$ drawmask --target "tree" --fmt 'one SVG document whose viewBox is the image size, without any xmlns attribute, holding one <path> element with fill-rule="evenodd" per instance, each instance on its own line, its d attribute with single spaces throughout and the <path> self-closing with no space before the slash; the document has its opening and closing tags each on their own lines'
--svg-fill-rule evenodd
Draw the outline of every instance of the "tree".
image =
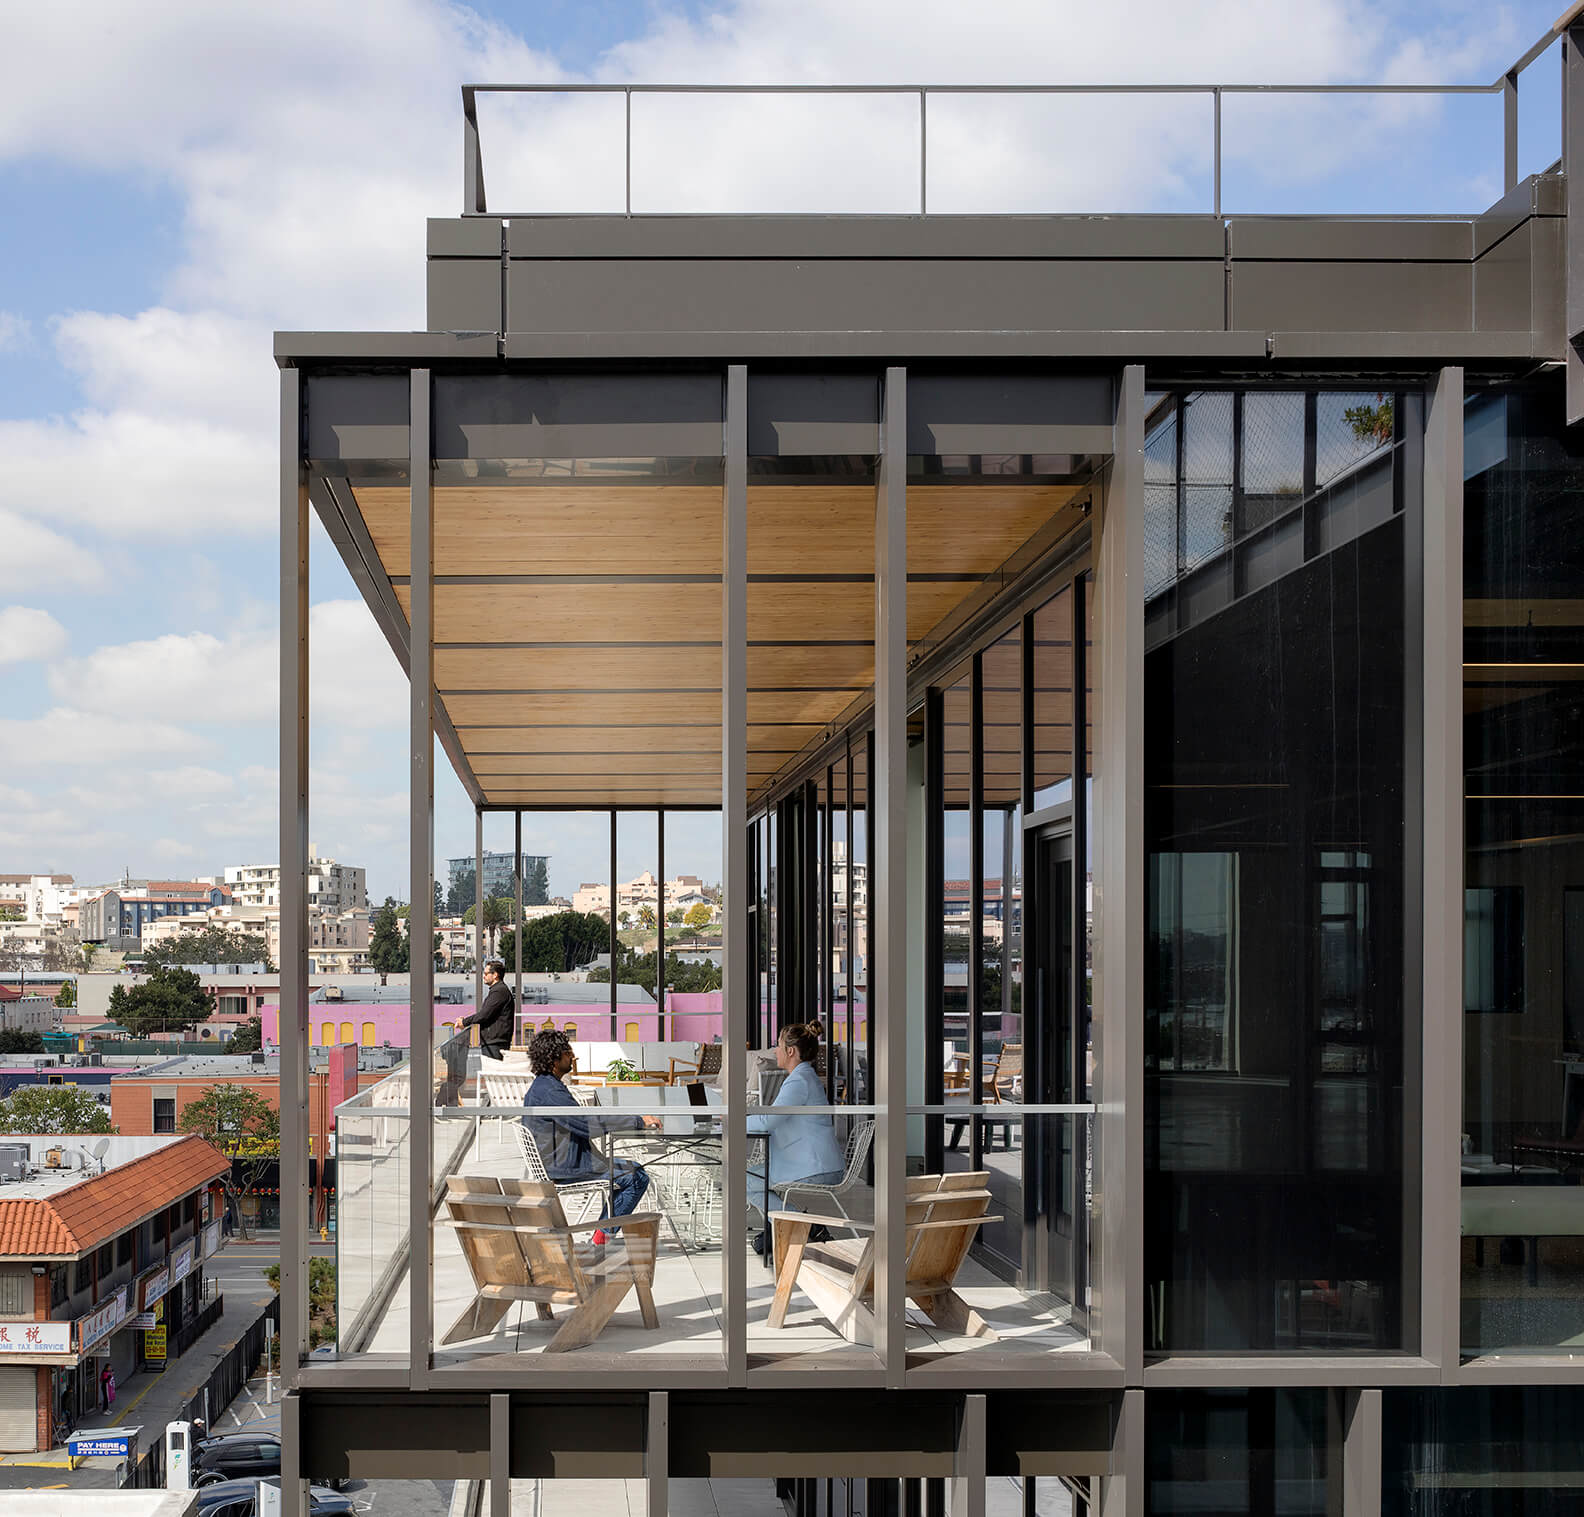
<svg viewBox="0 0 1584 1517">
<path fill-rule="evenodd" d="M 547 861 L 540 855 L 532 858 L 524 875 L 524 905 L 540 905 L 547 904 L 549 900 Z"/>
<path fill-rule="evenodd" d="M 75 1085 L 64 1084 L 56 1086 L 32 1085 L 19 1087 L 8 1100 L 0 1101 L 0 1131 L 10 1134 L 45 1135 L 88 1133 L 108 1134 L 116 1132 L 106 1112 L 90 1093 Z"/>
<path fill-rule="evenodd" d="M 56 997 L 56 1006 L 61 1009 L 74 1009 L 77 1004 L 76 981 L 68 980 L 62 983 Z"/>
<path fill-rule="evenodd" d="M 622 930 L 626 930 L 632 921 L 631 914 L 628 910 L 624 909 L 618 913 L 618 925 Z"/>
<path fill-rule="evenodd" d="M 639 922 L 642 927 L 649 930 L 655 929 L 657 922 L 655 908 L 647 903 L 643 903 L 639 909 Z"/>
<path fill-rule="evenodd" d="M 310 1349 L 337 1337 L 336 1299 L 337 1295 L 337 1265 L 332 1259 L 315 1257 L 309 1260 L 309 1319 Z M 279 1263 L 266 1266 L 264 1273 L 272 1290 L 279 1292 L 281 1271 Z"/>
<path fill-rule="evenodd" d="M 460 915 L 475 904 L 476 884 L 476 872 L 471 866 L 457 872 L 452 878 L 447 897 L 448 915 Z"/>
<path fill-rule="evenodd" d="M 445 913 L 444 894 L 440 884 L 437 879 L 433 884 L 433 915 L 437 919 Z"/>
<path fill-rule="evenodd" d="M 698 902 L 685 913 L 684 924 L 696 934 L 702 932 L 710 923 L 712 916 L 710 909 L 704 902 Z"/>
<path fill-rule="evenodd" d="M 20 922 L 24 920 L 24 913 L 22 907 L 9 903 L 2 903 L 0 907 L 0 922 Z"/>
<path fill-rule="evenodd" d="M 197 975 L 183 968 L 156 966 L 146 980 L 129 990 L 119 984 L 112 989 L 108 1009 L 109 1017 L 134 1037 L 145 1038 L 153 1033 L 185 1030 L 207 1020 L 212 1013 L 213 1003 Z"/>
<path fill-rule="evenodd" d="M 0 1054 L 36 1054 L 45 1052 L 42 1037 L 38 1032 L 21 1029 L 6 1028 L 0 1030 Z"/>
<path fill-rule="evenodd" d="M 98 946 L 93 943 L 84 943 L 79 947 L 83 972 L 91 972 L 93 961 L 98 951 Z"/>
<path fill-rule="evenodd" d="M 682 908 L 677 907 L 670 910 L 667 914 L 667 921 L 669 925 L 676 926 L 681 926 L 684 919 L 684 912 Z"/>
<path fill-rule="evenodd" d="M 515 899 L 506 897 L 487 897 L 484 902 L 483 926 L 485 937 L 487 955 L 495 955 L 498 930 L 511 922 L 515 914 Z M 470 925 L 474 923 L 476 916 L 476 905 L 467 908 L 463 915 L 464 923 Z"/>
<path fill-rule="evenodd" d="M 402 973 L 409 969 L 409 946 L 405 935 L 401 929 L 394 900 L 387 896 L 383 905 L 374 915 L 369 948 L 369 963 L 377 971 Z"/>
<path fill-rule="evenodd" d="M 530 972 L 565 973 L 586 963 L 609 949 L 610 925 L 607 919 L 597 914 L 587 914 L 569 910 L 526 922 L 523 933 L 523 969 Z M 509 927 L 501 936 L 500 956 L 508 962 L 515 960 L 515 936 Z"/>
<path fill-rule="evenodd" d="M 202 1137 L 231 1161 L 224 1183 L 228 1208 L 234 1206 L 238 1196 L 251 1190 L 265 1167 L 279 1156 L 280 1132 L 278 1113 L 263 1096 L 246 1087 L 223 1082 L 210 1087 L 203 1096 L 184 1105 L 177 1124 L 182 1132 Z M 235 1212 L 242 1221 L 240 1206 Z"/>
<path fill-rule="evenodd" d="M 201 929 L 184 932 L 177 937 L 144 948 L 142 955 L 145 964 L 188 965 L 194 964 L 261 963 L 269 973 L 277 970 L 270 958 L 267 936 L 260 934 L 228 929 L 212 924 Z"/>
<path fill-rule="evenodd" d="M 666 955 L 665 988 L 671 991 L 690 993 L 718 990 L 723 987 L 719 965 L 709 959 L 699 963 L 684 962 L 675 952 Z M 656 956 L 654 952 L 640 953 L 618 947 L 617 983 L 638 984 L 653 993 L 656 986 Z M 611 975 L 605 967 L 590 970 L 588 978 L 591 982 L 608 983 Z"/>
<path fill-rule="evenodd" d="M 244 1022 L 226 1046 L 230 1053 L 236 1054 L 260 1051 L 262 1047 L 262 1028 L 261 1017 L 255 1016 Z"/>
</svg>

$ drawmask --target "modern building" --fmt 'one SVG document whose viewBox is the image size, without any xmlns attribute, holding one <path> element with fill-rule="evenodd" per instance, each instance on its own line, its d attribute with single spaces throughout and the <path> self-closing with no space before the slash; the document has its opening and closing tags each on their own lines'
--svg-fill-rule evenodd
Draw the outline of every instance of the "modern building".
<svg viewBox="0 0 1584 1517">
<path fill-rule="evenodd" d="M 513 865 L 514 852 L 486 851 L 479 856 L 482 860 L 482 870 L 473 855 L 447 860 L 448 884 L 451 890 L 457 890 L 469 875 L 482 880 L 484 897 L 513 897 L 516 889 Z M 538 876 L 547 881 L 549 856 L 524 853 L 517 853 L 520 870 L 527 891 L 529 882 Z"/>
<path fill-rule="evenodd" d="M 368 907 L 365 869 L 318 856 L 316 846 L 310 844 L 312 860 L 310 880 L 314 906 L 324 913 L 336 914 Z M 238 906 L 279 907 L 280 871 L 278 864 L 248 866 L 226 866 L 223 879 Z"/>
<path fill-rule="evenodd" d="M 20 914 L 22 920 L 44 924 L 62 925 L 69 910 L 77 904 L 79 890 L 70 874 L 0 874 L 0 910 L 9 909 Z"/>
<path fill-rule="evenodd" d="M 439 751 L 483 815 L 721 813 L 724 975 L 718 1200 L 648 1258 L 654 1291 L 557 1340 L 549 1299 L 458 1242 L 470 1219 L 454 1177 L 510 1176 L 473 1113 L 434 1108 L 430 971 L 411 976 L 413 1060 L 424 1098 L 361 1112 L 364 1211 L 342 1215 L 341 1245 L 375 1260 L 335 1361 L 307 1359 L 305 1215 L 283 1210 L 288 1514 L 304 1469 L 489 1478 L 492 1513 L 510 1509 L 509 1475 L 632 1476 L 662 1514 L 675 1480 L 731 1474 L 778 1481 L 798 1514 L 985 1511 L 988 1481 L 1022 1480 L 1024 1510 L 1317 1514 L 1559 1512 L 1575 1499 L 1584 1239 L 1584 736 L 1573 688 L 1584 653 L 1584 243 L 1568 227 L 1584 175 L 1584 29 L 1574 11 L 1485 93 L 1504 99 L 1501 198 L 1461 215 L 1229 214 L 1221 202 L 1220 89 L 1204 92 L 1215 193 L 1191 215 L 548 216 L 486 200 L 477 88 L 465 91 L 466 214 L 431 224 L 426 333 L 279 333 L 283 412 L 282 1099 L 284 1195 L 307 1177 L 307 513 L 316 510 L 411 679 L 413 934 L 431 931 L 433 754 Z M 817 1245 L 783 1217 L 769 1267 L 749 1250 L 748 1072 L 787 1021 L 821 1021 L 831 1122 L 874 1143 L 841 1240 Z M 1520 164 L 1520 76 L 1549 46 L 1565 53 L 1562 158 Z M 966 974 L 945 964 L 947 877 L 967 881 Z M 860 858 L 869 893 L 861 980 L 851 891 L 833 885 Z M 1022 899 L 994 945 L 981 903 L 1017 879 Z M 649 641 L 689 613 L 706 632 L 686 659 Z M 948 992 L 961 993 L 966 1071 L 944 1057 Z M 919 90 L 933 157 L 952 97 Z M 676 1218 L 685 1187 L 664 1182 L 654 1202 Z"/>
<path fill-rule="evenodd" d="M 204 1262 L 221 1248 L 221 1178 L 229 1167 L 225 1158 L 198 1137 L 7 1137 L 0 1141 L 0 1450 L 27 1454 L 59 1445 L 63 1415 L 76 1425 L 92 1425 L 98 1416 L 100 1370 L 107 1361 L 118 1379 L 177 1357 L 191 1329 L 196 1332 L 206 1305 Z"/>
</svg>

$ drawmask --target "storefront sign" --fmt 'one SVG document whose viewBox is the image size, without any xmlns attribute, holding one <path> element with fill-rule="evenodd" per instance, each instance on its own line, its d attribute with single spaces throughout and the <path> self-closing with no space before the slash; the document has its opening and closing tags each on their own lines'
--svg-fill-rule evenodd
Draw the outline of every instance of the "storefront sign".
<svg viewBox="0 0 1584 1517">
<path fill-rule="evenodd" d="M 161 1325 L 143 1334 L 143 1358 L 147 1361 L 165 1361 L 167 1354 L 167 1328 Z"/>
<path fill-rule="evenodd" d="M 170 1284 L 173 1288 L 188 1276 L 195 1261 L 196 1251 L 196 1240 L 190 1240 L 178 1248 L 172 1256 L 169 1264 L 170 1274 Z"/>
<path fill-rule="evenodd" d="M 159 1302 L 150 1310 L 136 1314 L 131 1320 L 129 1325 L 135 1329 L 146 1330 L 151 1330 L 157 1327 L 163 1319 L 163 1302 Z"/>
<path fill-rule="evenodd" d="M 77 1339 L 79 1352 L 84 1351 L 116 1327 L 130 1311 L 131 1287 L 127 1287 L 91 1313 L 77 1319 Z"/>
<path fill-rule="evenodd" d="M 145 1275 L 139 1282 L 139 1303 L 142 1309 L 147 1310 L 166 1293 L 170 1284 L 169 1269 L 163 1266 Z"/>
<path fill-rule="evenodd" d="M 70 1321 L 49 1321 L 36 1323 L 16 1322 L 0 1323 L 0 1355 L 23 1354 L 71 1354 L 71 1325 Z"/>
</svg>

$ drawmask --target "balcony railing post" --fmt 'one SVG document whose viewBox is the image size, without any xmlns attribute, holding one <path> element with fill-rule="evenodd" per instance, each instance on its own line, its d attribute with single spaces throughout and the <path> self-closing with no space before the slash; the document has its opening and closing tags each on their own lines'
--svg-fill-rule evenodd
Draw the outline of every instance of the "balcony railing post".
<svg viewBox="0 0 1584 1517">
<path fill-rule="evenodd" d="M 1518 74 L 1515 70 L 1507 73 L 1502 80 L 1503 110 L 1504 193 L 1516 187 L 1519 176 L 1519 159 L 1518 136 L 1519 125 Z"/>
<path fill-rule="evenodd" d="M 1218 87 L 1213 92 L 1213 132 L 1214 136 L 1213 191 L 1213 214 L 1219 218 L 1222 213 L 1222 90 Z"/>
</svg>

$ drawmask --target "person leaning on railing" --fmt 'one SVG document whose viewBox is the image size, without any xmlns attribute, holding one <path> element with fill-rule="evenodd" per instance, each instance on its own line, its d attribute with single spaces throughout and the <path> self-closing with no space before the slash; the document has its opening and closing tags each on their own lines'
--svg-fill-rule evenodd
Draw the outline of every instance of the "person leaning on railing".
<svg viewBox="0 0 1584 1517">
<path fill-rule="evenodd" d="M 816 1023 L 790 1024 L 782 1029 L 776 1045 L 776 1063 L 788 1073 L 769 1109 L 747 1116 L 748 1135 L 770 1135 L 769 1182 L 772 1192 L 794 1183 L 835 1184 L 842 1179 L 846 1165 L 830 1117 L 816 1113 L 775 1115 L 775 1107 L 825 1106 L 828 1098 L 815 1069 L 820 1033 Z M 749 1201 L 756 1211 L 763 1205 L 764 1169 L 751 1167 L 747 1173 Z M 763 1231 L 754 1240 L 755 1251 L 762 1253 L 766 1243 Z"/>
<path fill-rule="evenodd" d="M 611 1174 L 611 1206 L 600 1215 L 626 1216 L 634 1210 L 647 1190 L 651 1178 L 641 1165 L 626 1159 L 609 1164 L 595 1151 L 594 1138 L 601 1132 L 660 1126 L 659 1117 L 595 1113 L 579 1104 L 563 1081 L 577 1063 L 571 1044 L 562 1032 L 549 1028 L 536 1034 L 528 1045 L 528 1060 L 534 1076 L 524 1099 L 525 1108 L 567 1108 L 567 1115 L 528 1114 L 522 1119 L 540 1152 L 550 1179 L 560 1184 Z M 608 1241 L 602 1230 L 591 1235 L 595 1245 Z"/>
<path fill-rule="evenodd" d="M 457 1024 L 459 1028 L 478 1025 L 481 1056 L 493 1060 L 502 1060 L 504 1051 L 512 1044 L 515 1022 L 515 1000 L 511 990 L 504 980 L 504 962 L 492 957 L 484 966 L 483 979 L 489 990 L 482 1004 Z"/>
</svg>

